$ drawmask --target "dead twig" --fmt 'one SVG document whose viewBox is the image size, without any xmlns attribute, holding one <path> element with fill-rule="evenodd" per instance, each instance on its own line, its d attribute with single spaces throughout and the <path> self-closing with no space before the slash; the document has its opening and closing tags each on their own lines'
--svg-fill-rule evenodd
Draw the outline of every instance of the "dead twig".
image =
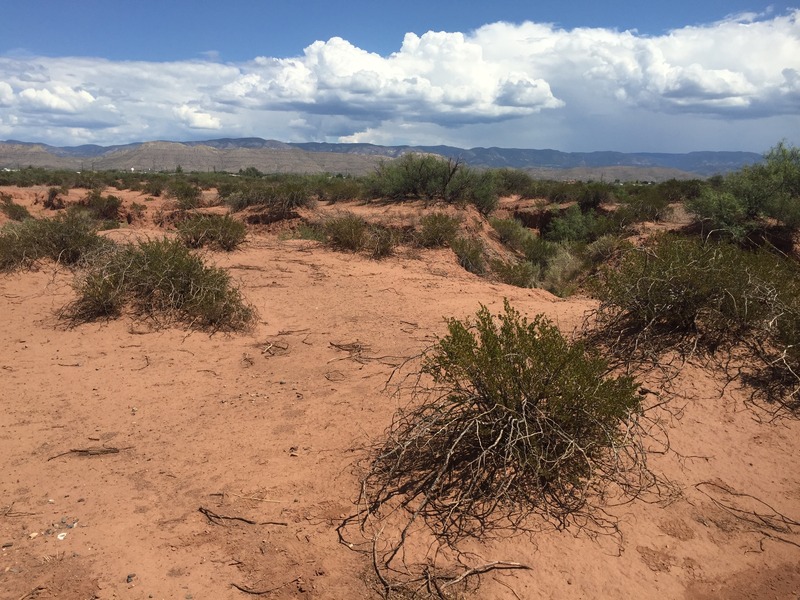
<svg viewBox="0 0 800 600">
<path fill-rule="evenodd" d="M 132 446 L 122 448 L 102 446 L 94 446 L 92 447 L 71 449 L 69 450 L 48 458 L 48 461 L 64 456 L 72 454 L 87 456 L 98 456 L 118 453 L 123 450 L 127 450 L 132 448 Z"/>
<path fill-rule="evenodd" d="M 297 583 L 301 581 L 301 577 L 297 577 L 292 580 L 284 583 L 276 587 L 264 590 L 256 590 L 235 583 L 231 583 L 232 587 L 233 587 L 247 594 L 254 595 L 264 595 L 272 593 L 294 583 Z"/>
<path fill-rule="evenodd" d="M 219 525 L 223 525 L 222 521 L 228 520 L 233 521 L 238 521 L 252 525 L 267 525 L 288 526 L 288 522 L 276 521 L 267 521 L 259 522 L 240 517 L 220 515 L 204 507 L 200 507 L 199 510 L 212 524 Z"/>
<path fill-rule="evenodd" d="M 44 586 L 37 586 L 37 587 L 28 592 L 20 597 L 19 600 L 27 600 L 32 598 L 40 592 L 45 591 L 47 588 Z"/>
</svg>

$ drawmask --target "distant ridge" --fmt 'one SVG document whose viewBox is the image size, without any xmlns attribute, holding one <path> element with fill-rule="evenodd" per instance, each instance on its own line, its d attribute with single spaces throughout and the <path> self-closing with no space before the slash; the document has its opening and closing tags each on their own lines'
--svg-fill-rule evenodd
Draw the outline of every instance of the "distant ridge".
<svg viewBox="0 0 800 600">
<path fill-rule="evenodd" d="M 311 142 L 303 143 L 289 143 L 255 137 L 183 142 L 154 141 L 110 146 L 88 145 L 60 147 L 14 140 L 0 141 L 0 168 L 17 168 L 27 166 L 54 168 L 95 169 L 173 170 L 180 165 L 184 170 L 205 171 L 234 171 L 251 166 L 266 172 L 327 172 L 359 175 L 371 171 L 383 160 L 395 158 L 410 152 L 430 153 L 461 160 L 472 167 L 510 168 L 525 169 L 538 176 L 558 178 L 655 179 L 702 177 L 729 172 L 760 161 L 761 155 L 749 152 L 704 151 L 685 153 L 627 153 L 608 151 L 586 152 L 563 152 L 551 149 L 476 148 L 466 149 L 449 146 L 383 146 L 363 143 L 347 144 Z"/>
</svg>

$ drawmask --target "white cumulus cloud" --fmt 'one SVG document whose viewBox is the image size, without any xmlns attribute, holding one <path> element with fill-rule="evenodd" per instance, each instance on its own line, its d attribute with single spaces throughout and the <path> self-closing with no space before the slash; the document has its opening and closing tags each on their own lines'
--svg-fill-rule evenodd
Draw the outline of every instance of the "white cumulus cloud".
<svg viewBox="0 0 800 600">
<path fill-rule="evenodd" d="M 174 62 L 120 62 L 94 58 L 0 57 L 0 117 L 9 136 L 68 144 L 75 132 L 98 143 L 116 143 L 146 139 L 181 139 L 213 130 L 228 136 L 261 136 L 287 140 L 366 141 L 436 144 L 638 150 L 648 149 L 658 136 L 664 149 L 712 148 L 746 144 L 746 149 L 762 149 L 800 129 L 800 9 L 780 14 L 747 14 L 731 16 L 714 23 L 680 28 L 655 37 L 603 28 L 562 29 L 547 23 L 490 23 L 470 32 L 407 33 L 391 55 L 374 54 L 338 37 L 310 43 L 299 57 L 258 57 L 242 63 L 220 63 L 216 54 L 202 60 Z"/>
</svg>

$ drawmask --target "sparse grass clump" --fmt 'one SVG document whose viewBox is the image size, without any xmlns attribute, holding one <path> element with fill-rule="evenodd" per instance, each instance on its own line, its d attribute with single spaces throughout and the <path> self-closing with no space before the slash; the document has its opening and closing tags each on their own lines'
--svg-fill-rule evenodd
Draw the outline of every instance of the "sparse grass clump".
<svg viewBox="0 0 800 600">
<path fill-rule="evenodd" d="M 177 227 L 179 237 L 189 248 L 198 248 L 208 246 L 217 248 L 226 251 L 231 251 L 237 248 L 244 240 L 246 236 L 246 228 L 244 224 L 232 218 L 228 215 L 216 215 L 212 214 L 204 215 L 193 215 L 179 223 Z"/>
<path fill-rule="evenodd" d="M 21 222 L 10 222 L 0 229 L 0 271 L 8 271 L 29 267 L 41 260 L 48 259 L 67 265 L 74 265 L 86 255 L 102 247 L 109 246 L 111 242 L 97 235 L 97 223 L 87 215 L 74 212 L 51 219 L 27 219 Z"/>
<path fill-rule="evenodd" d="M 0 211 L 13 221 L 23 221 L 32 217 L 26 207 L 15 203 L 10 195 L 4 193 L 0 193 Z"/>
<path fill-rule="evenodd" d="M 460 227 L 461 219 L 444 213 L 431 213 L 420 218 L 420 226 L 416 234 L 416 240 L 417 244 L 425 248 L 443 247 L 449 245 L 456 236 Z"/>
<path fill-rule="evenodd" d="M 255 310 L 246 304 L 239 290 L 231 284 L 230 276 L 222 269 L 205 265 L 201 258 L 191 253 L 180 241 L 164 239 L 119 247 L 97 253 L 88 260 L 86 270 L 76 279 L 75 288 L 78 298 L 65 310 L 65 316 L 77 322 L 118 316 L 126 306 L 130 306 L 135 315 L 151 319 L 158 323 L 180 321 L 192 327 L 216 330 L 238 330 L 247 328 L 255 318 Z"/>
<path fill-rule="evenodd" d="M 379 518 L 382 510 L 398 506 L 411 515 L 398 545 L 376 562 L 389 568 L 414 520 L 423 519 L 436 535 L 452 544 L 467 536 L 481 537 L 498 527 L 525 527 L 525 518 L 536 512 L 562 526 L 590 515 L 604 488 L 618 483 L 626 494 L 636 495 L 653 482 L 646 474 L 637 421 L 642 406 L 636 383 L 630 376 L 610 377 L 606 361 L 587 352 L 583 345 L 567 341 L 552 323 L 539 314 L 530 322 L 505 302 L 505 311 L 495 317 L 483 306 L 474 320 L 448 320 L 448 333 L 424 354 L 421 372 L 427 379 L 413 377 L 415 401 L 407 410 L 398 413 L 383 445 L 376 452 L 364 485 L 365 518 Z"/>
</svg>

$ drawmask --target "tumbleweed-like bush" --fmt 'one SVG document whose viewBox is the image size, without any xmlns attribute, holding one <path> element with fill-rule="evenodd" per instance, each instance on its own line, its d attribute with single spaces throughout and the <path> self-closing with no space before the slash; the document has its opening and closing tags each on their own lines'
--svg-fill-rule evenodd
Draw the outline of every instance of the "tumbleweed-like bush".
<svg viewBox="0 0 800 600">
<path fill-rule="evenodd" d="M 482 536 L 502 527 L 526 528 L 525 520 L 536 512 L 564 528 L 575 518 L 588 516 L 601 491 L 612 483 L 632 497 L 651 484 L 637 430 L 642 401 L 632 377 L 609 375 L 606 361 L 588 353 L 580 343 L 571 343 L 541 314 L 529 322 L 506 302 L 504 312 L 494 317 L 482 306 L 474 320 L 448 320 L 448 333 L 424 354 L 413 406 L 398 413 L 384 444 L 377 450 L 363 484 L 368 516 L 379 514 L 388 506 L 410 513 L 409 525 L 420 517 L 440 539 L 453 543 L 466 536 Z"/>
</svg>

